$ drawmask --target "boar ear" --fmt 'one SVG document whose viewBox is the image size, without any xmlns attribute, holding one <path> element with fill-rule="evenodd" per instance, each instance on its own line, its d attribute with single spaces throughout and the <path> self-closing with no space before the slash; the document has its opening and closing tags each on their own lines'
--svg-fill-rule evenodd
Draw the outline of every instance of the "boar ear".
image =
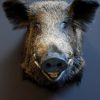
<svg viewBox="0 0 100 100">
<path fill-rule="evenodd" d="M 25 27 L 28 23 L 28 18 L 27 9 L 23 3 L 17 0 L 8 0 L 3 3 L 3 7 L 5 11 L 7 17 L 10 21 L 13 25 L 14 23 L 14 28 L 16 28 Z"/>
<path fill-rule="evenodd" d="M 93 19 L 97 8 L 99 7 L 99 3 L 97 1 L 91 0 L 74 0 L 70 7 L 70 12 L 69 12 L 71 16 L 73 19 L 74 20 L 81 22 L 79 23 L 85 25 L 87 23 L 93 22 L 92 21 Z"/>
</svg>

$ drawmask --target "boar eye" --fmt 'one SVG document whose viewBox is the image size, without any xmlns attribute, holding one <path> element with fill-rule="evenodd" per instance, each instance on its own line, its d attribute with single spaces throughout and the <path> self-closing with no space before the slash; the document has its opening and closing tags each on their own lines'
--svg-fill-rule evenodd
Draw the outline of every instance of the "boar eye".
<svg viewBox="0 0 100 100">
<path fill-rule="evenodd" d="M 41 26 L 40 23 L 35 23 L 33 24 L 34 28 L 40 29 Z"/>
<path fill-rule="evenodd" d="M 60 27 L 62 31 L 66 30 L 66 29 L 68 25 L 68 23 L 64 21 L 64 22 L 61 23 Z"/>
</svg>

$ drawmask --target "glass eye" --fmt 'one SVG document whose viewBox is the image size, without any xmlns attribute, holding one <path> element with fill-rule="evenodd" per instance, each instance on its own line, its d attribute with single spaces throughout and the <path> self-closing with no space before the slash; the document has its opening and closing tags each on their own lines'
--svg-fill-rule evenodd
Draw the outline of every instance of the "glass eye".
<svg viewBox="0 0 100 100">
<path fill-rule="evenodd" d="M 61 23 L 61 30 L 65 30 L 67 28 L 68 24 L 68 23 L 64 21 L 64 22 Z"/>
</svg>

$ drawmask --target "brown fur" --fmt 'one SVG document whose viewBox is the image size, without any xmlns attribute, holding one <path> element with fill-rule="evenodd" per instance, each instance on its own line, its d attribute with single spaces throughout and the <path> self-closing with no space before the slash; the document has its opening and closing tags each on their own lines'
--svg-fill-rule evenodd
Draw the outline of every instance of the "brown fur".
<svg viewBox="0 0 100 100">
<path fill-rule="evenodd" d="M 51 86 L 56 84 L 57 86 L 62 85 L 67 81 L 67 82 L 75 78 L 81 71 L 83 67 L 84 63 L 84 61 L 81 55 L 82 35 L 82 31 L 85 30 L 86 24 L 92 21 L 93 17 L 94 14 L 99 5 L 98 3 L 94 1 L 76 0 L 70 5 L 65 1 L 56 0 L 48 1 L 47 0 L 32 2 L 34 3 L 27 7 L 21 2 L 17 0 L 15 1 L 11 0 L 7 0 L 3 5 L 7 16 L 10 20 L 15 26 L 17 28 L 27 27 L 26 37 L 25 41 L 24 50 L 23 52 L 24 56 L 23 61 L 21 65 L 24 72 L 26 74 L 33 80 L 39 84 L 42 85 Z M 59 80 L 55 81 L 50 81 L 42 72 L 41 68 L 41 64 L 42 58 L 46 56 L 48 51 L 58 52 L 64 54 L 66 58 L 69 58 L 68 64 L 69 66 L 65 71 L 63 75 Z M 62 24 L 66 24 L 67 22 L 67 26 L 64 30 Z"/>
</svg>

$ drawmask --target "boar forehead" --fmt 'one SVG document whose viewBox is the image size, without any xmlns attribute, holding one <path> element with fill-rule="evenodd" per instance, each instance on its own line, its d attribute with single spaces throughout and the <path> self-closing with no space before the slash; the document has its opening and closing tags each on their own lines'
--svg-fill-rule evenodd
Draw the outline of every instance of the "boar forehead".
<svg viewBox="0 0 100 100">
<path fill-rule="evenodd" d="M 54 22 L 58 21 L 60 18 L 60 20 L 64 20 L 65 18 L 66 16 L 67 18 L 68 13 L 67 15 L 67 10 L 69 9 L 67 9 L 69 5 L 68 6 L 67 2 L 62 1 L 58 2 L 60 1 L 44 1 L 40 2 L 34 2 L 30 7 L 30 11 L 33 16 L 36 15 L 37 15 L 38 18 L 39 16 L 38 21 L 40 18 L 40 23 L 41 21 L 45 22 L 49 22 L 49 21 L 51 17 L 52 21 L 54 20 Z M 48 17 L 50 18 L 46 18 L 47 17 Z"/>
<path fill-rule="evenodd" d="M 66 8 L 66 6 L 67 8 L 69 4 L 67 2 L 63 1 L 41 1 L 39 2 L 34 2 L 34 3 L 30 5 L 30 8 L 34 9 L 32 10 L 35 11 L 33 10 L 38 11 L 40 10 L 43 11 L 41 10 L 45 11 L 56 10 L 60 9 L 65 10 Z"/>
</svg>

